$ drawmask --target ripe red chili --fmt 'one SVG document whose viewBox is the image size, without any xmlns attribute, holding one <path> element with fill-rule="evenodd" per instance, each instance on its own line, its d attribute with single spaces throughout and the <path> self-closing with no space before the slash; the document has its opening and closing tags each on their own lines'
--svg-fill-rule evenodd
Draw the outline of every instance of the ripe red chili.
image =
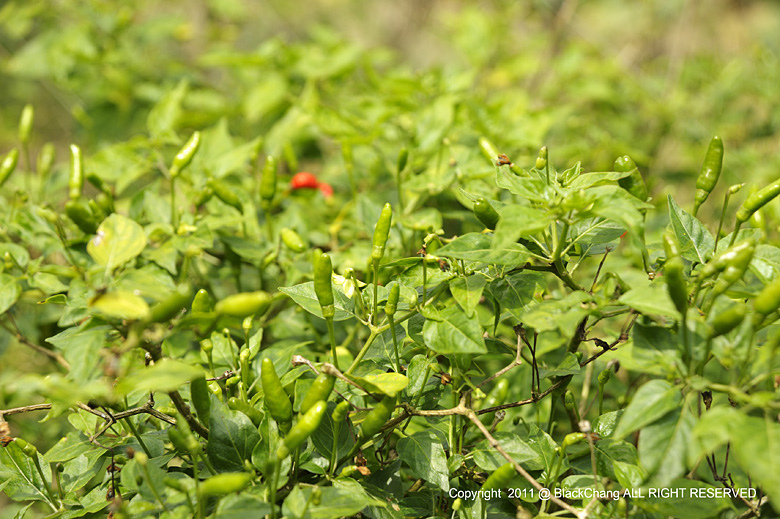
<svg viewBox="0 0 780 519">
<path fill-rule="evenodd" d="M 330 198 L 333 194 L 333 189 L 330 185 L 330 184 L 324 182 L 320 182 L 322 183 L 319 183 L 318 187 L 320 191 L 325 198 Z"/>
<path fill-rule="evenodd" d="M 306 188 L 316 189 L 319 184 L 316 177 L 312 173 L 306 172 L 299 172 L 292 177 L 290 185 L 293 190 L 299 189 Z"/>
</svg>

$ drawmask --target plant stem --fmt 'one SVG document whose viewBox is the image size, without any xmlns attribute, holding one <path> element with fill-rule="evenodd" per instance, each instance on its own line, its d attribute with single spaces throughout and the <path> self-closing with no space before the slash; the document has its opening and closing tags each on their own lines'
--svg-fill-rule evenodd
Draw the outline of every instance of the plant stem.
<svg viewBox="0 0 780 519">
<path fill-rule="evenodd" d="M 377 322 L 378 304 L 378 276 L 379 260 L 373 260 L 373 282 L 374 286 L 373 295 L 373 308 L 371 321 L 375 326 Z"/>
<path fill-rule="evenodd" d="M 395 356 L 396 360 L 397 368 L 397 373 L 401 373 L 402 366 L 401 365 L 398 346 L 397 332 L 396 331 L 393 316 L 388 316 L 388 318 L 392 335 Z"/>
<path fill-rule="evenodd" d="M 171 216 L 171 222 L 173 230 L 175 234 L 178 227 L 178 212 L 176 206 L 175 177 L 172 177 L 170 184 L 170 194 Z"/>
<path fill-rule="evenodd" d="M 335 332 L 334 328 L 333 317 L 327 317 L 326 320 L 331 347 L 331 354 L 333 359 L 333 363 L 337 370 L 339 369 L 338 360 L 336 350 Z"/>
<path fill-rule="evenodd" d="M 720 235 L 729 202 L 731 193 L 727 191 L 724 198 L 724 201 L 720 218 L 717 231 L 715 237 L 714 251 L 717 251 L 717 246 L 720 239 Z"/>
</svg>

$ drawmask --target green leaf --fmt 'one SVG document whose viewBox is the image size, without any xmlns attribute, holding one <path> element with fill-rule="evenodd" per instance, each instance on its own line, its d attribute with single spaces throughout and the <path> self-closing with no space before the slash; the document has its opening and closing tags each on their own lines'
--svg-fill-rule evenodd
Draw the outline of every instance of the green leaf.
<svg viewBox="0 0 780 519">
<path fill-rule="evenodd" d="M 134 221 L 115 213 L 104 220 L 99 226 L 96 235 L 88 242 L 87 251 L 98 264 L 104 266 L 110 271 L 139 255 L 144 249 L 146 245 L 146 237 L 142 227 Z"/>
<path fill-rule="evenodd" d="M 182 79 L 175 88 L 164 95 L 151 110 L 147 118 L 147 128 L 150 135 L 153 139 L 162 141 L 175 142 L 177 138 L 175 128 L 178 123 L 182 110 L 182 103 L 188 90 L 188 82 Z"/>
<path fill-rule="evenodd" d="M 438 316 L 442 319 L 438 321 L 427 319 L 423 327 L 423 336 L 429 349 L 441 354 L 462 354 L 471 353 L 478 354 L 487 352 L 482 335 L 482 328 L 477 318 L 469 318 L 458 306 L 454 305 L 443 309 Z"/>
<path fill-rule="evenodd" d="M 580 372 L 580 366 L 578 358 L 572 352 L 566 352 L 563 359 L 556 367 L 548 369 L 544 368 L 539 368 L 539 375 L 541 379 L 557 376 L 563 376 L 576 374 Z"/>
<path fill-rule="evenodd" d="M 643 314 L 652 316 L 657 315 L 671 317 L 678 320 L 682 317 L 675 307 L 670 297 L 666 286 L 661 283 L 649 283 L 644 286 L 631 289 L 619 298 L 619 303 L 625 304 Z"/>
<path fill-rule="evenodd" d="M 515 242 L 521 237 L 530 236 L 542 231 L 551 223 L 552 217 L 543 211 L 532 207 L 521 205 L 507 205 L 498 210 L 500 218 L 495 230 L 492 247 L 496 249 L 503 249 L 509 246 Z"/>
<path fill-rule="evenodd" d="M 526 271 L 522 271 L 502 278 L 495 279 L 489 286 L 489 291 L 498 301 L 503 309 L 508 311 L 519 320 L 533 301 L 533 297 L 538 287 L 545 287 L 545 281 L 543 276 L 540 272 Z"/>
<path fill-rule="evenodd" d="M 415 475 L 445 491 L 449 491 L 449 472 L 447 468 L 447 462 L 440 438 L 434 432 L 429 430 L 415 433 L 399 440 L 397 444 L 397 450 L 402 460 L 409 465 Z"/>
<path fill-rule="evenodd" d="M 504 431 L 497 431 L 494 436 L 501 446 L 515 461 L 519 463 L 528 470 L 542 470 L 544 466 L 543 458 L 539 451 L 533 448 L 517 434 Z M 483 440 L 475 446 L 473 451 L 474 461 L 480 469 L 490 472 L 494 471 L 506 463 L 506 459 L 497 452 L 490 444 L 487 440 Z"/>
<path fill-rule="evenodd" d="M 0 314 L 4 313 L 12 306 L 13 306 L 18 299 L 21 293 L 21 288 L 15 277 L 5 273 L 1 273 L 0 276 Z"/>
<path fill-rule="evenodd" d="M 368 506 L 384 505 L 384 503 L 368 496 L 359 483 L 347 478 L 334 479 L 334 487 L 320 487 L 321 495 L 320 504 L 313 504 L 310 497 L 314 487 L 296 485 L 286 498 L 282 506 L 282 512 L 284 516 L 293 519 L 337 519 L 353 516 Z"/>
<path fill-rule="evenodd" d="M 311 436 L 312 443 L 317 451 L 326 459 L 331 459 L 331 455 L 333 450 L 333 444 L 334 424 L 331 415 L 336 405 L 334 402 L 328 402 L 328 409 L 319 426 Z M 337 456 L 341 458 L 346 455 L 355 443 L 352 432 L 351 427 L 347 422 L 340 423 L 336 445 Z"/>
<path fill-rule="evenodd" d="M 545 192 L 547 188 L 545 181 L 537 178 L 517 176 L 506 167 L 496 168 L 496 183 L 499 188 L 506 189 L 512 193 L 533 202 L 546 202 Z"/>
<path fill-rule="evenodd" d="M 34 500 L 39 501 L 49 501 L 46 495 L 44 483 L 32 459 L 22 452 L 15 442 L 11 442 L 5 447 L 0 447 L 0 482 L 5 483 L 3 491 L 8 497 L 16 501 Z M 41 455 L 37 454 L 47 481 L 51 481 L 51 472 L 50 468 Z"/>
<path fill-rule="evenodd" d="M 406 388 L 409 383 L 409 379 L 405 376 L 397 373 L 381 373 L 362 377 L 347 375 L 346 376 L 360 385 L 371 393 L 381 393 L 393 397 Z"/>
<path fill-rule="evenodd" d="M 243 413 L 232 411 L 225 405 L 220 406 L 213 406 L 209 422 L 209 436 L 206 449 L 208 457 L 218 472 L 242 472 L 244 468 L 244 460 L 251 460 L 253 450 L 260 440 L 257 428 L 252 423 Z"/>
<path fill-rule="evenodd" d="M 722 487 L 716 487 L 702 482 L 682 478 L 673 480 L 668 487 L 678 492 L 667 496 L 649 497 L 632 501 L 645 511 L 661 517 L 673 517 L 677 519 L 707 519 L 715 517 L 719 517 L 719 513 L 725 510 L 734 508 L 727 497 L 705 497 L 707 491 L 722 491 Z M 703 492 L 701 497 L 690 497 L 693 489 Z M 643 496 L 648 495 L 644 491 Z"/>
<path fill-rule="evenodd" d="M 686 469 L 687 451 L 695 421 L 686 405 L 669 413 L 656 422 L 652 423 L 641 429 L 638 444 L 638 453 L 642 465 L 650 474 L 652 478 L 652 486 L 663 487 L 669 486 L 674 479 L 683 475 Z"/>
<path fill-rule="evenodd" d="M 682 256 L 686 259 L 700 263 L 706 263 L 711 256 L 715 246 L 715 242 L 713 237 L 709 231 L 705 228 L 699 220 L 679 207 L 671 195 L 668 195 L 669 216 L 671 225 L 679 244 Z"/>
<path fill-rule="evenodd" d="M 613 437 L 618 439 L 623 438 L 629 434 L 656 421 L 674 409 L 678 409 L 682 400 L 680 390 L 664 380 L 655 379 L 648 382 L 641 386 L 630 402 L 621 418 Z"/>
<path fill-rule="evenodd" d="M 101 359 L 99 352 L 107 343 L 106 335 L 111 328 L 107 326 L 94 326 L 88 322 L 79 327 L 71 327 L 56 335 L 45 340 L 63 352 L 64 359 L 69 362 L 71 369 L 67 376 L 71 380 L 77 381 L 81 383 L 93 379 L 100 373 L 99 366 Z"/>
<path fill-rule="evenodd" d="M 591 172 L 581 174 L 572 181 L 567 187 L 573 191 L 584 189 L 601 185 L 611 184 L 622 178 L 624 178 L 630 174 L 630 172 Z"/>
<path fill-rule="evenodd" d="M 150 314 L 150 309 L 145 300 L 131 292 L 125 291 L 112 291 L 99 296 L 91 302 L 90 306 L 93 311 L 106 316 L 119 319 L 134 320 L 139 320 L 148 318 Z"/>
<path fill-rule="evenodd" d="M 458 277 L 449 282 L 450 290 L 456 302 L 463 310 L 468 317 L 472 317 L 476 308 L 479 304 L 486 281 L 485 277 L 479 274 L 472 274 L 471 276 L 465 277 Z"/>
<path fill-rule="evenodd" d="M 493 248 L 491 238 L 488 234 L 476 233 L 468 233 L 454 240 L 437 250 L 436 254 L 441 257 L 484 263 L 500 265 L 512 265 L 519 266 L 525 263 L 533 254 L 520 244 L 512 243 L 500 248 Z"/>
<path fill-rule="evenodd" d="M 321 307 L 314 291 L 314 282 L 307 282 L 289 287 L 280 287 L 279 290 L 289 296 L 299 305 L 305 310 L 322 319 L 322 314 Z M 343 293 L 338 284 L 333 284 L 334 301 L 336 310 L 334 318 L 334 321 L 342 321 L 353 317 L 354 301 Z"/>
<path fill-rule="evenodd" d="M 119 382 L 116 387 L 117 394 L 126 394 L 137 390 L 149 391 L 171 391 L 203 375 L 203 371 L 200 367 L 172 359 L 162 359 L 150 367 L 136 372 Z"/>
<path fill-rule="evenodd" d="M 216 519 L 262 519 L 267 515 L 271 513 L 271 505 L 262 498 L 246 491 L 239 494 L 231 494 L 220 499 L 216 511 Z"/>
</svg>

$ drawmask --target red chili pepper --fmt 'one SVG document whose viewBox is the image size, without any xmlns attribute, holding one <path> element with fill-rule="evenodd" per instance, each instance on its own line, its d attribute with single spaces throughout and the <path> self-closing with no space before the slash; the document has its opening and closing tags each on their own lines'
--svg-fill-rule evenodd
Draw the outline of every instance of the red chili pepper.
<svg viewBox="0 0 780 519">
<path fill-rule="evenodd" d="M 294 190 L 306 188 L 316 189 L 319 184 L 316 177 L 312 173 L 306 172 L 300 172 L 295 174 L 291 180 L 290 186 Z"/>
<path fill-rule="evenodd" d="M 330 184 L 323 182 L 322 182 L 318 184 L 318 187 L 320 191 L 325 198 L 330 198 L 333 194 L 333 189 L 330 185 Z"/>
</svg>

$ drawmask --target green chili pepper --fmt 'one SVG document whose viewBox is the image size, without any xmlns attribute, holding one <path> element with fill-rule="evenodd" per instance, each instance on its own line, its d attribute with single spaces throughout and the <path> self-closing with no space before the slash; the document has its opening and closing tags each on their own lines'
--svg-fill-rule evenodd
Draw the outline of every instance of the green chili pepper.
<svg viewBox="0 0 780 519">
<path fill-rule="evenodd" d="M 508 485 L 516 473 L 513 463 L 506 463 L 494 471 L 486 480 L 480 490 L 502 489 L 506 489 Z"/>
<path fill-rule="evenodd" d="M 492 166 L 496 166 L 496 163 L 499 153 L 493 143 L 484 137 L 479 137 L 479 145 L 483 155 L 488 159 Z"/>
<path fill-rule="evenodd" d="M 548 162 L 548 148 L 544 145 L 540 150 L 537 158 L 535 162 L 535 169 L 540 171 L 544 170 L 547 166 Z"/>
<path fill-rule="evenodd" d="M 629 175 L 618 180 L 618 185 L 643 202 L 646 201 L 648 192 L 645 182 L 634 161 L 627 155 L 617 158 L 614 164 L 615 172 L 628 172 Z"/>
<path fill-rule="evenodd" d="M 33 458 L 37 456 L 38 451 L 35 445 L 32 444 L 21 438 L 16 438 L 14 441 L 15 443 L 22 451 L 26 456 Z"/>
<path fill-rule="evenodd" d="M 259 427 L 263 419 L 263 415 L 260 411 L 244 401 L 234 397 L 228 398 L 228 406 L 231 410 L 238 411 L 247 416 L 256 427 Z"/>
<path fill-rule="evenodd" d="M 366 439 L 371 437 L 378 433 L 390 418 L 395 408 L 395 397 L 385 396 L 368 414 L 364 420 L 361 427 L 361 436 Z"/>
<path fill-rule="evenodd" d="M 687 284 L 684 275 L 684 262 L 680 256 L 673 256 L 667 260 L 664 269 L 665 277 L 669 294 L 676 308 L 682 316 L 686 315 L 688 304 Z"/>
<path fill-rule="evenodd" d="M 101 192 L 96 196 L 95 201 L 96 204 L 104 214 L 108 215 L 114 212 L 114 205 L 113 198 L 111 195 Z"/>
<path fill-rule="evenodd" d="M 726 291 L 732 285 L 741 279 L 748 268 L 755 251 L 755 242 L 752 240 L 746 240 L 749 244 L 745 247 L 740 249 L 732 256 L 730 255 L 721 275 L 713 288 L 713 296 L 716 296 Z"/>
<path fill-rule="evenodd" d="M 319 401 L 327 401 L 335 385 L 335 378 L 324 373 L 320 373 L 315 379 L 305 396 L 301 404 L 300 412 L 305 413 L 316 403 Z"/>
<path fill-rule="evenodd" d="M 718 314 L 711 323 L 712 329 L 712 333 L 710 337 L 714 338 L 720 336 L 727 334 L 741 324 L 745 317 L 747 312 L 745 306 L 740 304 L 735 304 L 726 310 Z"/>
<path fill-rule="evenodd" d="M 271 304 L 273 299 L 267 292 L 260 291 L 235 294 L 227 297 L 216 304 L 215 311 L 219 314 L 242 318 L 252 315 L 263 316 Z"/>
<path fill-rule="evenodd" d="M 392 217 L 392 208 L 390 204 L 386 203 L 383 208 L 378 221 L 376 225 L 373 237 L 372 254 L 372 258 L 375 263 L 380 261 L 384 255 L 385 249 L 389 234 Z"/>
<path fill-rule="evenodd" d="M 300 235 L 293 230 L 289 228 L 283 228 L 280 232 L 281 237 L 282 241 L 288 248 L 294 252 L 298 253 L 302 252 L 306 250 L 306 246 L 303 240 Z"/>
<path fill-rule="evenodd" d="M 702 269 L 700 275 L 701 280 L 707 278 L 717 273 L 722 272 L 729 266 L 739 261 L 743 261 L 746 256 L 748 259 L 747 264 L 754 253 L 755 243 L 752 239 L 745 239 L 733 245 L 710 260 Z"/>
<path fill-rule="evenodd" d="M 210 396 L 211 392 L 208 385 L 208 382 L 204 376 L 201 376 L 194 379 L 190 385 L 190 394 L 192 403 L 196 411 L 198 417 L 201 422 L 208 424 L 210 416 L 211 401 Z"/>
<path fill-rule="evenodd" d="M 400 294 L 400 284 L 396 282 L 391 285 L 390 290 L 385 308 L 385 312 L 387 316 L 392 317 L 396 312 Z"/>
<path fill-rule="evenodd" d="M 565 436 L 562 445 L 564 451 L 570 446 L 581 442 L 587 438 L 585 434 L 581 432 L 573 432 L 575 433 L 570 433 Z"/>
<path fill-rule="evenodd" d="M 283 445 L 278 448 L 277 455 L 277 459 L 283 459 L 293 451 L 302 445 L 316 430 L 319 426 L 324 416 L 327 409 L 327 405 L 325 401 L 318 401 L 307 412 L 300 417 L 295 425 L 285 436 Z"/>
<path fill-rule="evenodd" d="M 19 151 L 17 148 L 13 148 L 7 153 L 0 164 L 0 186 L 2 186 L 12 173 L 15 169 L 18 162 L 19 155 Z"/>
<path fill-rule="evenodd" d="M 215 195 L 224 203 L 235 208 L 240 211 L 242 211 L 243 207 L 241 202 L 234 190 L 219 180 L 213 179 L 209 179 L 207 183 Z"/>
<path fill-rule="evenodd" d="M 81 150 L 77 145 L 71 144 L 70 147 L 71 156 L 69 181 L 68 185 L 69 189 L 69 197 L 72 201 L 78 199 L 81 195 L 84 179 L 84 170 Z"/>
<path fill-rule="evenodd" d="M 399 152 L 397 160 L 397 172 L 402 172 L 406 167 L 408 160 L 409 153 L 407 148 L 403 147 Z"/>
<path fill-rule="evenodd" d="M 212 197 L 214 195 L 214 191 L 210 187 L 206 186 L 198 191 L 193 199 L 193 204 L 195 207 L 199 207 L 203 205 L 209 201 Z"/>
<path fill-rule="evenodd" d="M 190 164 L 200 145 L 200 132 L 195 131 L 190 138 L 175 156 L 169 172 L 173 179 L 177 176 Z"/>
<path fill-rule="evenodd" d="M 334 423 L 340 423 L 344 422 L 348 415 L 351 406 L 349 402 L 344 400 L 337 405 L 332 414 L 332 419 Z"/>
<path fill-rule="evenodd" d="M 268 408 L 270 414 L 277 422 L 284 423 L 289 423 L 292 419 L 292 406 L 288 397 L 275 370 L 273 363 L 270 358 L 263 358 L 261 368 L 261 382 L 265 397 L 265 404 Z"/>
<path fill-rule="evenodd" d="M 775 312 L 780 308 L 780 278 L 778 278 L 764 287 L 753 302 L 753 308 L 762 318 Z M 743 305 L 735 305 L 735 307 L 740 307 Z"/>
<path fill-rule="evenodd" d="M 213 306 L 213 302 L 208 292 L 204 289 L 199 289 L 196 293 L 194 297 L 192 302 L 191 309 L 193 313 L 207 313 L 211 311 Z"/>
<path fill-rule="evenodd" d="M 697 179 L 695 199 L 693 214 L 695 217 L 699 208 L 706 200 L 716 185 L 722 169 L 723 158 L 724 154 L 724 147 L 720 136 L 714 136 L 710 142 L 702 167 L 701 171 Z"/>
<path fill-rule="evenodd" d="M 54 146 L 51 142 L 47 142 L 41 149 L 38 155 L 37 164 L 37 169 L 39 174 L 44 177 L 48 175 L 54 163 L 56 150 Z"/>
<path fill-rule="evenodd" d="M 260 188 L 260 197 L 265 203 L 269 203 L 274 199 L 277 187 L 277 174 L 276 159 L 272 156 L 268 155 L 266 159 L 261 179 Z"/>
<path fill-rule="evenodd" d="M 97 203 L 94 199 L 89 199 L 87 202 L 88 207 L 94 218 L 98 222 L 102 222 L 107 216 L 105 212 Z"/>
<path fill-rule="evenodd" d="M 72 199 L 66 202 L 65 209 L 66 214 L 76 225 L 80 230 L 86 234 L 94 234 L 97 230 L 98 224 L 94 216 L 90 210 L 86 202 L 83 198 L 78 198 L 76 199 Z"/>
<path fill-rule="evenodd" d="M 736 215 L 737 227 L 748 220 L 753 213 L 775 198 L 780 192 L 780 179 L 777 180 L 755 193 L 750 195 L 743 203 L 738 210 Z"/>
<path fill-rule="evenodd" d="M 508 393 L 509 385 L 507 380 L 502 378 L 498 380 L 481 405 L 481 409 L 485 409 L 503 404 L 506 400 Z M 488 425 L 492 424 L 495 412 L 481 414 L 480 419 L 484 425 Z"/>
<path fill-rule="evenodd" d="M 147 321 L 152 323 L 167 322 L 178 314 L 180 310 L 190 304 L 192 300 L 192 287 L 187 284 L 180 284 L 171 295 L 151 308 L 150 319 Z"/>
<path fill-rule="evenodd" d="M 335 314 L 334 298 L 332 287 L 332 265 L 330 255 L 322 253 L 318 258 L 314 266 L 314 290 L 321 307 L 324 318 L 332 318 Z"/>
<path fill-rule="evenodd" d="M 199 484 L 198 491 L 201 496 L 212 496 L 225 495 L 241 491 L 249 485 L 253 477 L 250 473 L 242 472 L 240 473 L 224 473 L 215 475 L 203 481 Z"/>
<path fill-rule="evenodd" d="M 600 372 L 598 376 L 598 380 L 599 386 L 603 387 L 607 384 L 611 377 L 611 370 L 608 368 Z"/>
<path fill-rule="evenodd" d="M 666 258 L 669 259 L 681 255 L 676 237 L 671 230 L 667 230 L 663 235 L 663 246 L 666 254 Z"/>
<path fill-rule="evenodd" d="M 573 393 L 571 390 L 567 389 L 564 395 L 564 406 L 571 419 L 573 423 L 577 424 L 580 420 L 580 416 L 577 408 Z"/>
<path fill-rule="evenodd" d="M 190 452 L 188 443 L 185 436 L 182 432 L 178 430 L 174 427 L 170 427 L 167 432 L 168 437 L 177 452 L 183 454 L 189 454 Z"/>
<path fill-rule="evenodd" d="M 18 132 L 19 140 L 22 144 L 27 144 L 29 141 L 33 125 L 34 117 L 34 109 L 32 105 L 28 104 L 23 109 L 20 119 Z"/>
<path fill-rule="evenodd" d="M 485 198 L 479 198 L 474 201 L 473 211 L 482 224 L 488 229 L 493 230 L 495 229 L 499 219 L 499 214 Z"/>
</svg>

